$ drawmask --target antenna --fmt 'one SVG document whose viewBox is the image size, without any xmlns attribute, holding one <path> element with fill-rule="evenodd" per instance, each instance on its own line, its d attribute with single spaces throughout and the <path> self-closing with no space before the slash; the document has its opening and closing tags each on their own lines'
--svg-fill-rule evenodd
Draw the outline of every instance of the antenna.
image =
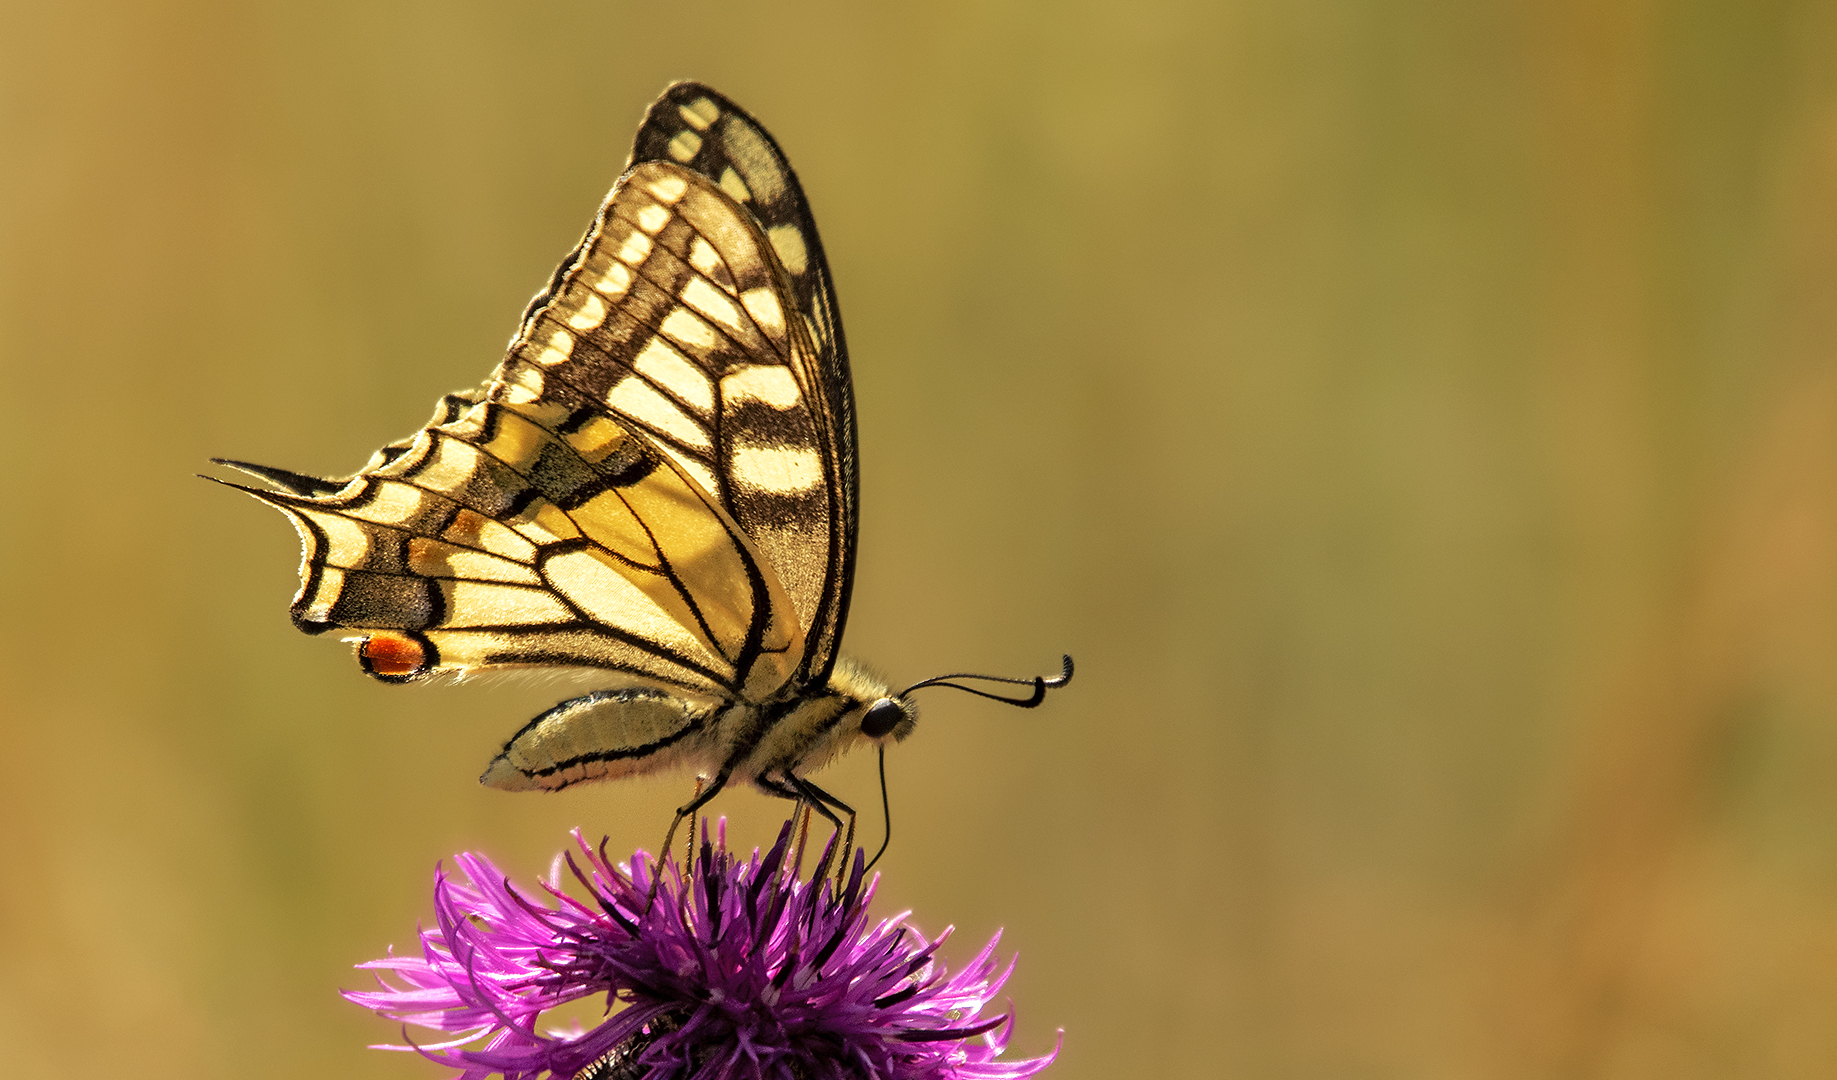
<svg viewBox="0 0 1837 1080">
<path fill-rule="evenodd" d="M 1035 708 L 1043 702 L 1048 690 L 1062 688 L 1072 679 L 1074 669 L 1072 657 L 1067 653 L 1062 660 L 1062 673 L 1054 677 L 1017 678 L 967 673 L 959 673 L 932 677 L 908 687 L 897 695 L 902 698 L 919 689 L 936 686 L 952 688 L 1023 708 Z M 1012 685 L 1032 685 L 1033 690 L 1030 696 L 1024 698 L 999 695 L 949 680 L 970 679 Z"/>
</svg>

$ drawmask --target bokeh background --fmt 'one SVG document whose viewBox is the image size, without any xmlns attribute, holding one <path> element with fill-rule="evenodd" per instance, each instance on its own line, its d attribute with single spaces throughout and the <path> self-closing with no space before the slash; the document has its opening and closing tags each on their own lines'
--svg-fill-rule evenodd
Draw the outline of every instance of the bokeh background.
<svg viewBox="0 0 1837 1080">
<path fill-rule="evenodd" d="M 854 351 L 864 466 L 863 552 L 849 644 L 900 682 L 959 668 L 1023 674 L 1078 656 L 1078 682 L 1035 714 L 941 693 L 890 765 L 896 829 L 881 906 L 958 928 L 956 959 L 1000 927 L 1018 952 L 1016 1053 L 1065 1047 L 1054 1077 L 1822 1077 L 1837 1074 L 1837 63 L 1837 7 L 1812 0 L 856 4 L 13 2 L 0 6 L 0 350 L 10 389 L 0 430 L 0 879 L 0 1041 L 8 1075 L 439 1077 L 427 1062 L 362 1049 L 398 1031 L 336 997 L 357 962 L 411 943 L 437 860 L 471 848 L 534 875 L 577 824 L 624 849 L 654 844 L 689 781 L 679 776 L 543 798 L 482 791 L 472 780 L 503 737 L 562 693 L 540 682 L 403 689 L 361 678 L 345 648 L 290 629 L 298 544 L 280 516 L 192 476 L 213 454 L 341 475 L 495 364 L 525 302 L 573 243 L 620 167 L 643 106 L 672 78 L 706 79 L 759 114 L 789 151 L 820 217 Z M 721 800 L 740 843 L 768 839 L 780 807 L 746 791 Z M 871 757 L 838 764 L 821 781 L 867 808 L 877 802 Z"/>
</svg>

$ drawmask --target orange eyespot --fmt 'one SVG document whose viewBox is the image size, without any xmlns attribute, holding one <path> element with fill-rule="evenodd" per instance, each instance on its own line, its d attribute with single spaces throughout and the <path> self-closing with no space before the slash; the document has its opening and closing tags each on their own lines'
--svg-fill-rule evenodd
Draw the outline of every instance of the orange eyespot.
<svg viewBox="0 0 1837 1080">
<path fill-rule="evenodd" d="M 390 634 L 375 634 L 362 640 L 357 651 L 360 664 L 367 673 L 385 680 L 404 680 L 420 674 L 429 666 L 429 649 L 424 643 L 406 635 Z"/>
</svg>

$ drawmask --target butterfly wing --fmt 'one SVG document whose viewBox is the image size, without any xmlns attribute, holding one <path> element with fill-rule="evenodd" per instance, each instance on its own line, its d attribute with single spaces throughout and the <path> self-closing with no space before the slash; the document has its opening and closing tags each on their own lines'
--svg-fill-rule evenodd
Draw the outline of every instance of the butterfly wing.
<svg viewBox="0 0 1837 1080">
<path fill-rule="evenodd" d="M 507 357 L 482 392 L 445 398 L 431 424 L 413 438 L 388 447 L 343 486 L 276 470 L 245 466 L 280 490 L 252 492 L 292 516 L 307 548 L 294 620 L 309 632 L 341 627 L 366 633 L 360 656 L 370 673 L 398 681 L 445 670 L 517 665 L 592 666 L 717 697 L 762 700 L 828 669 L 839 629 L 853 544 L 853 422 L 835 412 L 833 378 L 840 355 L 814 338 L 820 331 L 840 345 L 832 317 L 817 331 L 765 225 L 709 177 L 673 161 L 637 161 L 615 187 L 586 237 L 531 306 Z M 813 628 L 825 653 L 812 653 Z"/>
<path fill-rule="evenodd" d="M 476 668 L 542 665 L 599 668 L 718 697 L 753 697 L 785 682 L 801 654 L 802 642 L 782 591 L 731 518 L 653 444 L 603 411 L 545 402 L 506 402 L 479 395 L 454 395 L 442 400 L 433 422 L 398 452 L 389 451 L 333 494 L 255 491 L 293 519 L 303 539 L 302 587 L 291 611 L 299 628 L 314 633 L 343 627 L 366 635 L 359 656 L 368 672 L 393 682 Z"/>
<path fill-rule="evenodd" d="M 853 578 L 858 518 L 857 446 L 852 382 L 834 286 L 816 225 L 799 180 L 772 136 L 749 114 L 716 91 L 696 82 L 674 84 L 651 106 L 634 142 L 632 166 L 653 162 L 677 163 L 711 180 L 756 222 L 785 273 L 786 295 L 811 347 L 792 358 L 813 440 L 807 447 L 820 460 L 825 482 L 795 500 L 755 494 L 743 482 L 729 485 L 726 504 L 774 565 L 798 609 L 808 645 L 799 679 L 802 685 L 822 685 L 833 668 L 846 617 Z"/>
</svg>

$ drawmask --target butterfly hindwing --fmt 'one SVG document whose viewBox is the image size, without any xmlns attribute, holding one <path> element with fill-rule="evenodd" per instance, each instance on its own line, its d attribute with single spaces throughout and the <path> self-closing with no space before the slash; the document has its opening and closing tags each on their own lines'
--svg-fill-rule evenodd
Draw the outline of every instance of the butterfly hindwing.
<svg viewBox="0 0 1837 1080">
<path fill-rule="evenodd" d="M 504 403 L 455 395 L 444 400 L 432 423 L 402 449 L 328 496 L 256 493 L 293 517 L 306 545 L 302 588 L 293 608 L 295 622 L 312 633 L 336 627 L 368 632 L 361 656 L 370 672 L 388 678 L 497 666 L 551 665 L 601 668 L 720 696 L 743 695 L 786 679 L 802 647 L 787 601 L 736 525 L 649 442 L 602 413 L 542 403 Z"/>
</svg>

